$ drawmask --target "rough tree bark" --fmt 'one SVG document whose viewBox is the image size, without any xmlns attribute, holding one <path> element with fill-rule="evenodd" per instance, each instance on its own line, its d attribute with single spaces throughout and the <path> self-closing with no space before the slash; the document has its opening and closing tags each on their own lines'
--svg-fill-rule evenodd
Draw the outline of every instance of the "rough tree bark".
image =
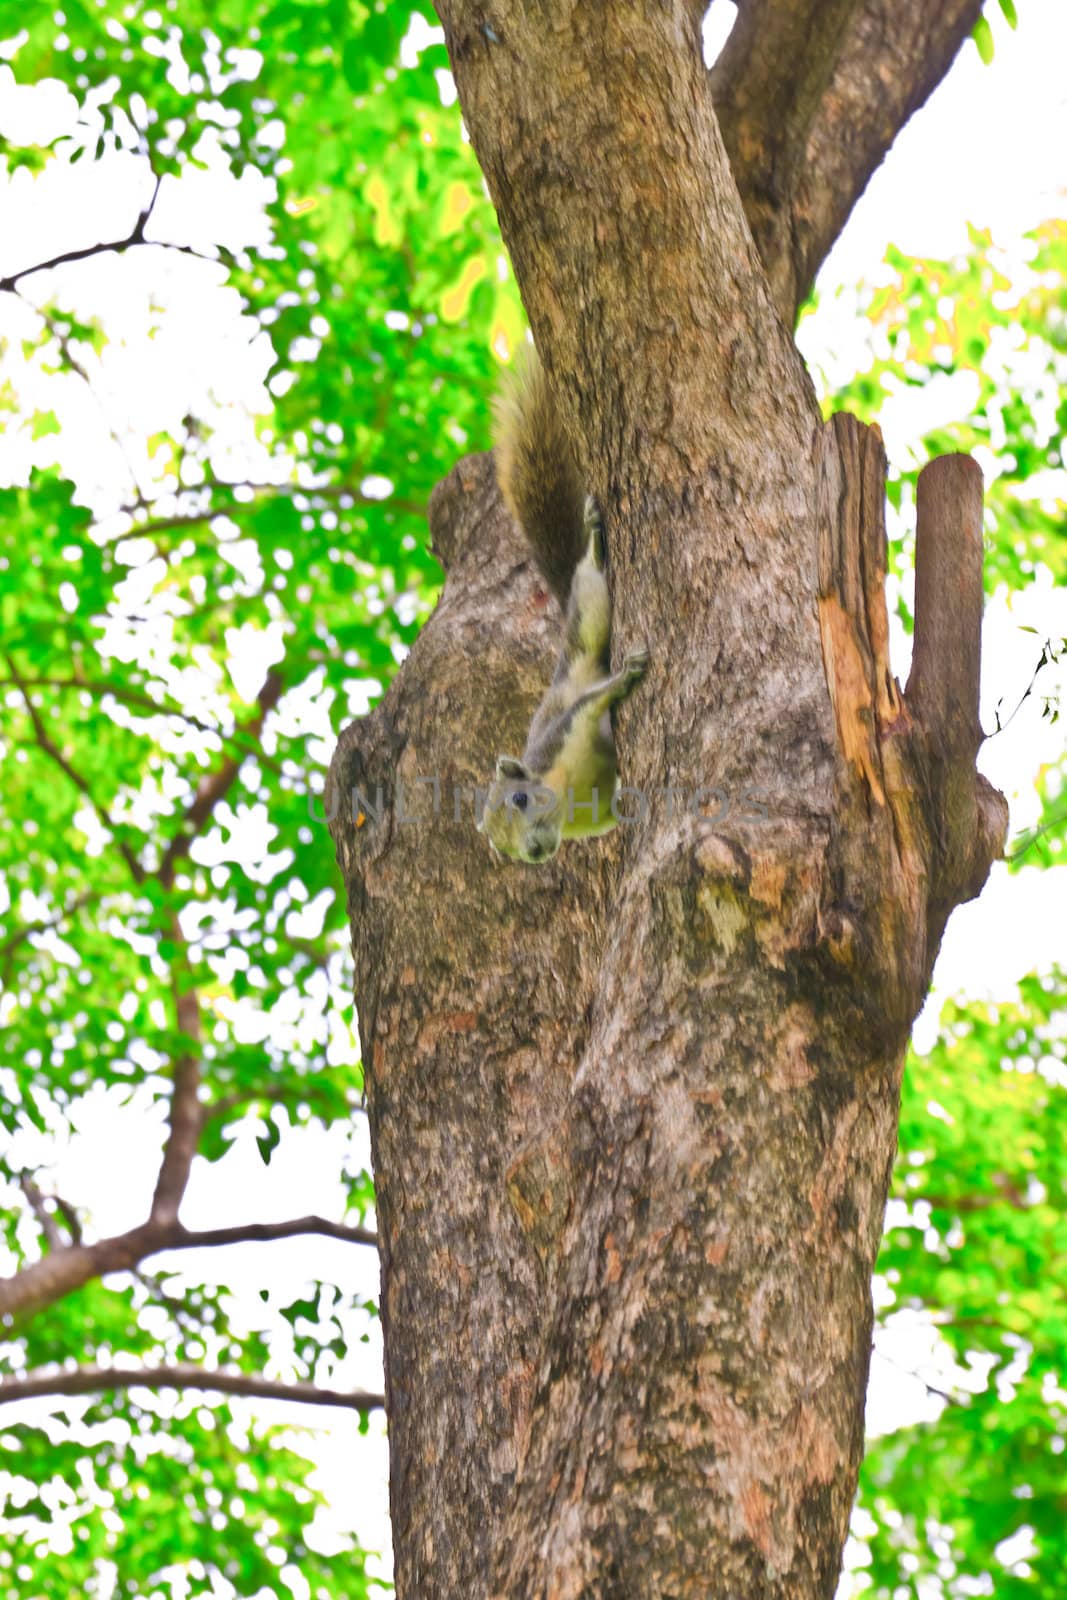
<svg viewBox="0 0 1067 1600">
<path fill-rule="evenodd" d="M 950 909 L 978 891 L 1003 842 L 1007 809 L 975 772 L 981 584 L 981 476 L 964 457 L 933 463 L 920 482 L 915 666 L 903 695 L 887 661 L 883 455 L 879 435 L 844 416 L 823 425 L 785 320 L 896 128 L 949 64 L 967 8 L 956 6 L 911 81 L 912 47 L 855 52 L 882 3 L 749 4 L 788 44 L 798 113 L 772 163 L 780 196 L 759 179 L 761 87 L 770 41 L 724 57 L 719 82 L 730 85 L 730 155 L 713 108 L 693 4 L 440 1 L 466 121 L 497 208 L 540 351 L 606 520 L 615 606 L 615 654 L 648 642 L 653 668 L 618 720 L 623 768 L 636 823 L 535 870 L 494 859 L 474 830 L 472 796 L 499 750 L 516 747 L 544 681 L 559 622 L 497 497 L 489 458 L 464 461 L 433 497 L 431 533 L 449 577 L 438 607 L 381 707 L 341 737 L 328 802 L 350 904 L 379 1213 L 397 1589 L 406 1597 L 813 1597 L 833 1594 L 860 1459 L 871 1326 L 870 1282 L 894 1155 L 902 1057 Z M 838 69 L 877 104 L 849 163 L 841 154 Z M 817 228 L 767 227 L 767 198 L 820 211 Z M 813 200 L 830 177 L 838 187 L 825 217 Z"/>
</svg>

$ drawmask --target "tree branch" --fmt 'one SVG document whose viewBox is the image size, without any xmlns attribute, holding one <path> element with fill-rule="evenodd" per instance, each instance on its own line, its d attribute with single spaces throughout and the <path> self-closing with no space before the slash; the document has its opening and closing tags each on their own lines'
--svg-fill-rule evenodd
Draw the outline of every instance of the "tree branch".
<svg viewBox="0 0 1067 1600">
<path fill-rule="evenodd" d="M 147 1225 L 90 1245 L 82 1243 L 70 1245 L 41 1258 L 9 1277 L 0 1279 L 0 1320 L 31 1313 L 62 1298 L 87 1283 L 110 1272 L 133 1269 L 143 1257 L 165 1247 L 156 1234 Z"/>
<path fill-rule="evenodd" d="M 242 489 L 253 491 L 254 499 L 198 512 L 160 517 L 136 526 L 122 537 L 138 536 L 196 525 L 224 516 L 233 518 L 253 512 L 265 501 L 286 497 L 305 496 L 309 499 L 337 500 L 349 495 L 355 503 L 369 506 L 374 505 L 423 518 L 429 513 L 427 503 L 392 495 L 383 498 L 364 494 L 359 486 L 348 482 L 311 486 L 295 483 L 273 485 L 244 480 L 230 482 L 214 480 L 182 492 L 190 493 L 206 490 L 232 491 Z M 150 511 L 155 502 L 141 498 L 120 506 L 117 512 L 133 517 L 140 511 Z"/>
<path fill-rule="evenodd" d="M 842 230 L 854 206 L 903 125 L 941 82 L 981 11 L 982 0 L 946 0 L 931 6 L 927 0 L 747 0 L 712 74 L 712 91 L 719 123 L 745 209 L 783 319 L 791 326 L 820 266 Z"/>
<path fill-rule="evenodd" d="M 368 1229 L 348 1227 L 313 1215 L 280 1223 L 239 1225 L 215 1230 L 187 1230 L 177 1223 L 169 1226 L 151 1222 L 89 1245 L 78 1243 L 51 1253 L 10 1277 L 0 1279 L 0 1318 L 26 1314 L 52 1303 L 94 1279 L 118 1271 L 134 1271 L 144 1259 L 163 1252 L 246 1243 L 273 1242 L 285 1238 L 316 1234 L 360 1245 L 377 1245 L 376 1235 Z"/>
<path fill-rule="evenodd" d="M 220 801 L 224 798 L 237 776 L 245 758 L 244 754 L 228 758 L 217 770 L 202 781 L 186 812 L 182 827 L 168 845 L 158 870 L 159 880 L 168 888 L 172 886 L 177 862 L 187 855 L 193 841 Z M 242 738 L 258 739 L 267 716 L 277 705 L 283 692 L 283 679 L 277 671 L 270 671 L 257 696 L 259 711 L 256 717 L 238 730 Z"/>
<path fill-rule="evenodd" d="M 0 279 L 0 292 L 16 293 L 18 284 L 26 277 L 105 253 L 123 253 L 136 245 L 152 245 L 197 257 L 203 260 L 214 262 L 218 258 L 205 255 L 191 246 L 145 239 L 145 230 L 153 212 L 162 182 L 162 175 L 156 175 L 153 193 L 147 205 L 140 213 L 131 231 L 125 237 L 59 253 L 45 261 L 36 263 Z"/>
<path fill-rule="evenodd" d="M 20 926 L 0 944 L 0 958 L 6 961 L 16 949 L 36 934 L 52 931 L 59 927 L 78 910 L 100 897 L 96 892 L 85 892 L 76 896 L 65 906 L 48 918 Z M 8 968 L 5 964 L 5 982 Z"/>
<path fill-rule="evenodd" d="M 278 1223 L 238 1225 L 228 1228 L 196 1231 L 181 1229 L 176 1239 L 165 1248 L 178 1249 L 209 1247 L 239 1243 L 269 1242 L 312 1234 L 333 1238 L 349 1243 L 376 1246 L 377 1236 L 373 1230 L 336 1223 L 314 1215 Z"/>
<path fill-rule="evenodd" d="M 992 1208 L 1006 1203 L 1015 1210 L 1029 1210 L 1031 1203 L 1027 1198 L 1025 1190 L 1020 1188 L 1005 1174 L 995 1174 L 992 1180 L 996 1192 L 963 1194 L 955 1196 L 938 1193 L 914 1195 L 914 1199 L 928 1204 L 931 1208 L 961 1215 L 969 1214 Z M 908 1196 L 909 1204 L 913 1197 Z"/>
<path fill-rule="evenodd" d="M 82 1244 L 81 1222 L 75 1207 L 58 1194 L 45 1195 L 28 1172 L 17 1174 L 19 1185 L 42 1230 L 52 1253 L 67 1248 L 67 1242 L 60 1233 L 53 1210 L 63 1218 L 72 1242 L 76 1245 Z"/>
<path fill-rule="evenodd" d="M 137 1387 L 153 1389 L 204 1390 L 249 1397 L 281 1400 L 312 1405 L 341 1407 L 364 1412 L 384 1407 L 384 1395 L 358 1391 L 332 1390 L 308 1383 L 288 1383 L 266 1379 L 253 1374 L 203 1370 L 193 1365 L 176 1364 L 147 1368 L 81 1367 L 67 1371 L 45 1372 L 33 1369 L 20 1377 L 0 1380 L 0 1404 L 34 1398 L 77 1395 Z"/>
<path fill-rule="evenodd" d="M 176 1224 L 178 1211 L 196 1153 L 203 1124 L 203 1112 L 200 1102 L 200 1054 L 201 1032 L 199 1000 L 195 987 L 181 989 L 179 973 L 186 970 L 188 964 L 182 959 L 179 969 L 173 972 L 173 990 L 178 1031 L 192 1042 L 194 1048 L 179 1055 L 174 1063 L 174 1081 L 171 1095 L 168 1136 L 151 1205 L 150 1223 L 171 1227 Z M 178 918 L 173 916 L 172 935 L 184 956 L 185 942 Z"/>
<path fill-rule="evenodd" d="M 75 1245 L 82 1244 L 82 1227 L 81 1220 L 75 1207 L 60 1195 L 52 1195 L 53 1203 L 64 1219 L 71 1239 Z"/>
<path fill-rule="evenodd" d="M 157 701 L 150 695 L 106 679 L 96 680 L 77 677 L 35 677 L 22 679 L 27 688 L 54 688 L 94 694 L 106 694 L 132 709 L 143 711 L 147 714 L 174 718 L 201 732 L 214 736 L 223 741 L 243 742 L 238 727 L 229 732 L 217 725 L 191 714 L 175 703 Z M 256 744 L 249 740 L 246 745 L 247 753 L 256 756 L 257 760 L 263 760 L 262 752 Z M 12 680 L 0 679 L 0 689 Z M 0 955 L 7 948 L 0 944 Z"/>
</svg>

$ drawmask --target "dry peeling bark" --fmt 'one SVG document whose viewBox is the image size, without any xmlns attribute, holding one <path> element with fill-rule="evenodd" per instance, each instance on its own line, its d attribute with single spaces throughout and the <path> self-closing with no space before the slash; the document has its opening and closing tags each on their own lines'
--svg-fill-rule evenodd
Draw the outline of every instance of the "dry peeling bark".
<svg viewBox="0 0 1067 1600">
<path fill-rule="evenodd" d="M 498 751 L 516 747 L 545 681 L 560 621 L 497 497 L 489 458 L 464 461 L 435 494 L 430 527 L 448 576 L 441 602 L 381 707 L 342 735 L 327 799 L 349 899 L 378 1198 L 397 1587 L 402 1600 L 832 1596 L 860 1459 L 871 1324 L 870 1283 L 895 1145 L 901 1063 L 949 910 L 977 891 L 1003 842 L 1005 805 L 976 775 L 982 487 L 972 462 L 946 457 L 920 480 L 915 666 L 902 695 L 886 655 L 884 461 L 879 435 L 844 416 L 824 425 L 753 239 L 707 87 L 691 4 L 441 3 L 464 110 L 565 421 L 605 513 L 615 604 L 615 656 L 647 642 L 653 668 L 619 716 L 619 742 L 635 823 L 535 870 L 492 857 L 473 827 L 473 794 Z"/>
</svg>

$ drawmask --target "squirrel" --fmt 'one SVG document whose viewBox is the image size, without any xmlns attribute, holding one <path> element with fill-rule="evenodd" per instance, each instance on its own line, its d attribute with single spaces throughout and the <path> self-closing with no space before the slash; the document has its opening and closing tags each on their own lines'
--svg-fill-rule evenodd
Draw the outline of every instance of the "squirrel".
<svg viewBox="0 0 1067 1600">
<path fill-rule="evenodd" d="M 571 446 L 563 432 L 544 370 L 533 350 L 503 384 L 494 407 L 496 472 L 504 501 L 525 535 L 541 573 L 565 612 L 565 633 L 553 680 L 533 717 L 522 758 L 500 755 L 478 827 L 499 855 L 537 865 L 554 857 L 563 839 L 598 837 L 617 825 L 612 805 L 618 772 L 610 709 L 626 698 L 645 675 L 649 657 L 645 649 L 628 654 L 620 671 L 610 670 L 611 609 L 605 570 L 605 545 L 600 517 L 594 500 L 585 493 Z"/>
</svg>

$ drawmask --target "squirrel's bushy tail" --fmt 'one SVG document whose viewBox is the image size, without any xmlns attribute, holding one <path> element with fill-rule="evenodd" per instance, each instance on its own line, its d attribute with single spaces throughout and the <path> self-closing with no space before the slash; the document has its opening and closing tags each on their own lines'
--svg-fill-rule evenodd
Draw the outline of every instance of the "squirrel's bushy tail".
<svg viewBox="0 0 1067 1600">
<path fill-rule="evenodd" d="M 584 520 L 585 493 L 571 446 L 561 426 L 549 384 L 533 347 L 521 353 L 513 368 L 505 375 L 494 406 L 494 439 L 498 480 L 505 503 L 524 531 L 543 577 L 566 610 L 573 573 L 584 554 L 589 535 Z"/>
</svg>

